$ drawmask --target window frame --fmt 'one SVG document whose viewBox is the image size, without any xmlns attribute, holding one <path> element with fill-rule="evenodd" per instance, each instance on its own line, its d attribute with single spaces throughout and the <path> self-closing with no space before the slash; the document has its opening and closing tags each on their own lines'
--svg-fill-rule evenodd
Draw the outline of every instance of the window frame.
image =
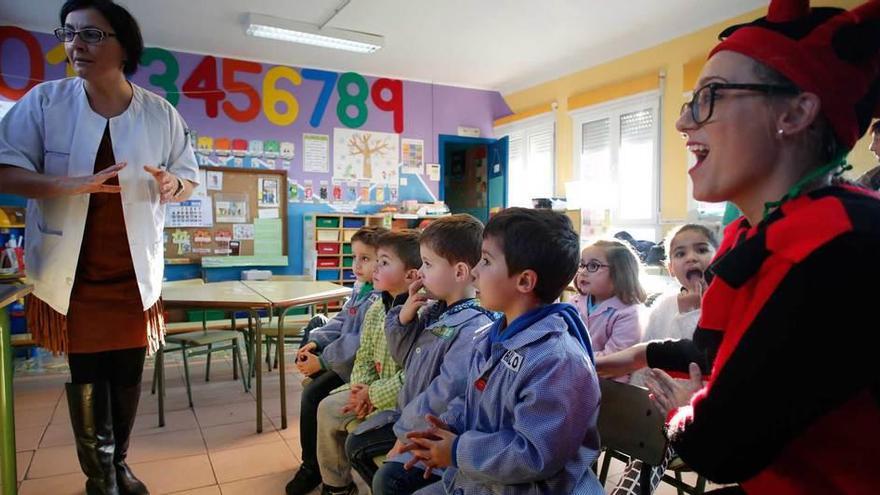
<svg viewBox="0 0 880 495">
<path fill-rule="evenodd" d="M 538 131 L 543 132 L 549 126 L 552 137 L 551 152 L 551 187 L 550 196 L 557 196 L 556 189 L 556 183 L 558 175 L 556 156 L 557 135 L 556 111 L 549 111 L 541 114 L 498 126 L 493 129 L 495 137 L 499 139 L 508 137 L 509 143 L 513 141 L 512 135 L 521 134 L 523 145 L 522 153 L 526 174 L 530 174 L 528 161 L 529 153 L 529 138 Z M 518 179 L 511 174 L 511 166 L 510 154 L 508 150 L 508 183 Z M 512 205 L 511 198 L 511 188 L 507 187 L 507 205 Z"/>
<path fill-rule="evenodd" d="M 653 192 L 651 204 L 651 216 L 646 218 L 621 220 L 618 215 L 623 196 L 619 195 L 615 207 L 611 209 L 609 228 L 620 230 L 631 229 L 653 229 L 656 241 L 661 231 L 661 223 L 660 206 L 662 202 L 662 180 L 661 159 L 662 147 L 661 94 L 659 89 L 639 93 L 570 111 L 569 115 L 572 120 L 573 143 L 572 152 L 573 176 L 575 181 L 583 181 L 583 166 L 581 159 L 583 144 L 583 126 L 589 122 L 605 119 L 609 119 L 610 129 L 610 142 L 612 177 L 615 182 L 619 184 L 619 163 L 621 134 L 620 129 L 621 116 L 628 113 L 648 110 L 652 111 L 653 127 L 653 174 L 651 188 Z"/>
</svg>

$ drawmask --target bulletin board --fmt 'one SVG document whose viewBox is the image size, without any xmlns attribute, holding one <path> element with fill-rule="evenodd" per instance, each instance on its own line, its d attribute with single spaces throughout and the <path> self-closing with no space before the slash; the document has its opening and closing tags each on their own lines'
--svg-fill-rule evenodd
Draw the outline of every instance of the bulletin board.
<svg viewBox="0 0 880 495">
<path fill-rule="evenodd" d="M 167 264 L 200 264 L 207 267 L 238 266 L 284 266 L 288 265 L 287 224 L 287 171 L 281 170 L 210 167 L 200 167 L 200 184 L 189 201 L 167 204 L 164 234 L 165 259 Z"/>
</svg>

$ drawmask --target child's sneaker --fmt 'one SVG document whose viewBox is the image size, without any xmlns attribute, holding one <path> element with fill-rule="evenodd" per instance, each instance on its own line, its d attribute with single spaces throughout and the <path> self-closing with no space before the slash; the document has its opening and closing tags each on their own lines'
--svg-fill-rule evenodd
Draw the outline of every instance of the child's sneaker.
<svg viewBox="0 0 880 495">
<path fill-rule="evenodd" d="M 286 495 L 306 495 L 320 485 L 322 480 L 320 472 L 312 469 L 307 466 L 303 465 L 297 472 L 292 480 L 287 483 L 285 489 Z"/>
<path fill-rule="evenodd" d="M 350 483 L 347 487 L 334 487 L 326 485 L 322 485 L 321 495 L 357 495 L 358 491 L 357 487 L 354 483 Z"/>
</svg>

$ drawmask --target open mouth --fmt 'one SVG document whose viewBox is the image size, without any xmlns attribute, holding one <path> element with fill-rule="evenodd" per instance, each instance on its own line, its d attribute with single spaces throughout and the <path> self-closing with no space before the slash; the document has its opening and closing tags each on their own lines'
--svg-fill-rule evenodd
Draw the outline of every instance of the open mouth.
<svg viewBox="0 0 880 495">
<path fill-rule="evenodd" d="M 707 157 L 709 153 L 709 147 L 703 144 L 699 143 L 691 143 L 693 142 L 687 144 L 688 150 L 695 155 L 697 161 L 694 167 L 692 167 L 690 171 L 692 171 L 700 167 Z"/>
<path fill-rule="evenodd" d="M 703 279 L 703 271 L 694 267 L 686 272 L 686 279 L 691 282 L 697 282 Z"/>
</svg>

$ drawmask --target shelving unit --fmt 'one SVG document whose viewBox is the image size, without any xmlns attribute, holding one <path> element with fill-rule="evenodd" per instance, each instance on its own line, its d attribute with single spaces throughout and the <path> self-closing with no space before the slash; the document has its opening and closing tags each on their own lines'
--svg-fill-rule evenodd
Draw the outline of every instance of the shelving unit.
<svg viewBox="0 0 880 495">
<path fill-rule="evenodd" d="M 332 282 L 352 287 L 355 281 L 353 269 L 354 259 L 351 243 L 352 238 L 358 229 L 366 225 L 382 226 L 387 224 L 386 216 L 380 215 L 316 214 L 309 214 L 304 217 L 303 251 L 304 255 L 304 274 L 310 275 L 315 280 Z"/>
</svg>

